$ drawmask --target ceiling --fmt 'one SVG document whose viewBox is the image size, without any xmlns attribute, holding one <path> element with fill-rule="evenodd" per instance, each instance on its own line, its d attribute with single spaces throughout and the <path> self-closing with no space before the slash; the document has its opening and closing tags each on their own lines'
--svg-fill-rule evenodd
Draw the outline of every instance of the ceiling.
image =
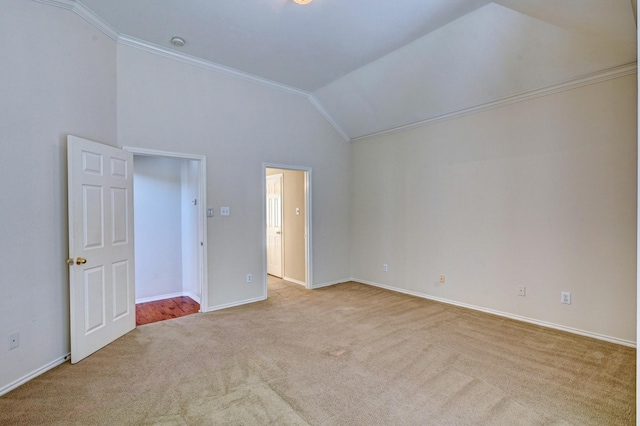
<svg viewBox="0 0 640 426">
<path fill-rule="evenodd" d="M 637 57 L 636 40 L 635 0 L 404 0 L 400 1 L 370 0 L 316 0 L 306 5 L 299 5 L 290 0 L 135 0 L 79 0 L 78 4 L 103 21 L 120 36 L 148 46 L 194 58 L 305 94 L 346 139 L 354 139 L 425 121 L 509 97 L 634 63 Z M 182 37 L 187 43 L 179 49 L 169 42 L 173 36 Z"/>
</svg>

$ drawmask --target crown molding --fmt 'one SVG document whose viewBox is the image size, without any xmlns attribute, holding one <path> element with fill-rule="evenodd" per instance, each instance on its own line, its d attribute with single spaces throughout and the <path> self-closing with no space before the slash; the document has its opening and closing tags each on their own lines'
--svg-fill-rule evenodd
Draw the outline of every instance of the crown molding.
<svg viewBox="0 0 640 426">
<path fill-rule="evenodd" d="M 94 13 L 78 0 L 34 0 L 34 1 L 72 11 L 118 43 L 139 49 L 195 66 L 237 78 L 283 92 L 306 98 L 314 107 L 330 124 L 347 143 L 370 138 L 382 135 L 395 133 L 420 127 L 478 112 L 548 95 L 637 73 L 637 62 L 591 74 L 565 82 L 536 89 L 519 94 L 447 113 L 412 123 L 352 138 L 341 128 L 316 98 L 308 92 L 212 62 L 178 52 L 122 34 Z"/>
<path fill-rule="evenodd" d="M 275 89 L 306 98 L 310 93 L 301 90 L 246 73 L 205 60 L 178 52 L 122 34 L 84 5 L 81 1 L 75 0 L 34 0 L 34 1 L 72 11 L 101 31 L 115 41 L 121 44 L 133 47 L 203 68 L 211 70 Z"/>
<path fill-rule="evenodd" d="M 117 41 L 119 36 L 119 32 L 109 24 L 79 1 L 75 1 L 75 4 L 72 10 L 81 17 L 101 31 L 110 38 L 115 41 Z"/>
<path fill-rule="evenodd" d="M 475 113 L 516 103 L 569 90 L 618 78 L 637 73 L 637 62 L 635 62 L 583 76 L 569 81 L 547 86 L 474 106 L 458 110 L 440 115 L 405 125 L 396 127 L 373 133 L 352 138 L 352 142 L 366 139 L 382 135 L 396 133 L 413 129 Z"/>
<path fill-rule="evenodd" d="M 307 92 L 263 78 L 259 77 L 228 67 L 209 61 L 175 51 L 132 37 L 125 35 L 118 36 L 118 43 L 139 49 L 191 65 L 254 83 L 287 93 L 302 97 L 307 98 L 316 109 L 330 124 L 340 135 L 347 142 L 351 141 L 349 137 L 332 118 L 314 96 Z"/>
<path fill-rule="evenodd" d="M 340 135 L 347 142 L 351 139 L 337 124 L 318 101 L 308 92 L 247 73 L 209 61 L 175 51 L 120 33 L 109 24 L 85 6 L 80 0 L 35 0 L 34 1 L 72 11 L 115 41 L 120 44 L 132 47 L 195 66 L 274 89 L 283 92 L 306 98 Z"/>
<path fill-rule="evenodd" d="M 118 43 L 143 50 L 152 53 L 168 58 L 209 70 L 234 77 L 294 95 L 307 98 L 309 92 L 307 92 L 244 72 L 209 61 L 175 51 L 129 36 L 121 34 L 118 38 Z"/>
<path fill-rule="evenodd" d="M 65 9 L 70 10 L 74 8 L 76 4 L 76 0 L 34 0 L 34 1 Z"/>
<path fill-rule="evenodd" d="M 311 94 L 309 94 L 308 99 L 310 102 L 316 109 L 330 124 L 340 135 L 346 142 L 350 142 L 351 140 L 347 134 L 333 119 L 324 108 L 322 104 Z"/>
<path fill-rule="evenodd" d="M 89 23 L 101 31 L 110 38 L 115 41 L 117 41 L 119 34 L 114 28 L 105 21 L 90 10 L 83 4 L 79 1 L 73 0 L 34 0 L 37 2 L 72 11 Z"/>
</svg>

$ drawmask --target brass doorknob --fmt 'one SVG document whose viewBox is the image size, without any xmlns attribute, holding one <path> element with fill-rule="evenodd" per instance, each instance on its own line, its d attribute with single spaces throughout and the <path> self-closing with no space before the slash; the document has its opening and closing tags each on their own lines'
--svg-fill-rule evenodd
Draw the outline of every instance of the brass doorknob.
<svg viewBox="0 0 640 426">
<path fill-rule="evenodd" d="M 76 260 L 76 264 L 79 265 L 84 264 L 88 261 L 86 259 L 81 257 L 77 257 Z"/>
</svg>

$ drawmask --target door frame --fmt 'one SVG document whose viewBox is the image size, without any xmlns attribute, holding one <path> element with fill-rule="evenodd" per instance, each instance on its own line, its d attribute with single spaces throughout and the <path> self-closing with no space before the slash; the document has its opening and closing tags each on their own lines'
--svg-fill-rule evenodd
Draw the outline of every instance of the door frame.
<svg viewBox="0 0 640 426">
<path fill-rule="evenodd" d="M 173 152 L 127 146 L 123 146 L 122 149 L 136 155 L 162 158 L 163 157 L 168 158 L 183 159 L 199 161 L 199 174 L 198 178 L 199 184 L 199 192 L 198 196 L 199 204 L 198 225 L 200 245 L 199 256 L 199 260 L 200 270 L 198 271 L 200 290 L 200 312 L 208 312 L 208 292 L 207 235 L 207 225 L 206 216 L 207 203 L 206 196 L 207 192 L 206 185 L 206 156 L 202 155 L 190 154 Z M 135 202 L 135 193 L 134 195 L 134 204 Z"/>
<path fill-rule="evenodd" d="M 267 231 L 266 220 L 266 172 L 268 168 L 298 171 L 304 172 L 305 213 L 305 288 L 313 290 L 312 239 L 312 167 L 286 165 L 274 163 L 263 162 L 261 175 L 262 185 L 262 228 L 263 250 L 263 285 L 264 297 L 267 298 L 267 246 L 266 235 Z M 283 258 L 283 265 L 285 260 Z"/>
</svg>

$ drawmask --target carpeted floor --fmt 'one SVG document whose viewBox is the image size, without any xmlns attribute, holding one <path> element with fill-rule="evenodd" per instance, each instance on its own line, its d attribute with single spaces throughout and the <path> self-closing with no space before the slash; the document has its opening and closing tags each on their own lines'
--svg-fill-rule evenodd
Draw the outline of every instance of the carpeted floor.
<svg viewBox="0 0 640 426">
<path fill-rule="evenodd" d="M 619 425 L 635 424 L 635 349 L 582 337 L 350 282 L 314 291 L 294 288 L 271 292 L 267 301 L 205 314 L 199 314 L 142 326 L 76 365 L 63 364 L 0 398 L 0 424 L 43 424 L 286 425 Z"/>
</svg>

